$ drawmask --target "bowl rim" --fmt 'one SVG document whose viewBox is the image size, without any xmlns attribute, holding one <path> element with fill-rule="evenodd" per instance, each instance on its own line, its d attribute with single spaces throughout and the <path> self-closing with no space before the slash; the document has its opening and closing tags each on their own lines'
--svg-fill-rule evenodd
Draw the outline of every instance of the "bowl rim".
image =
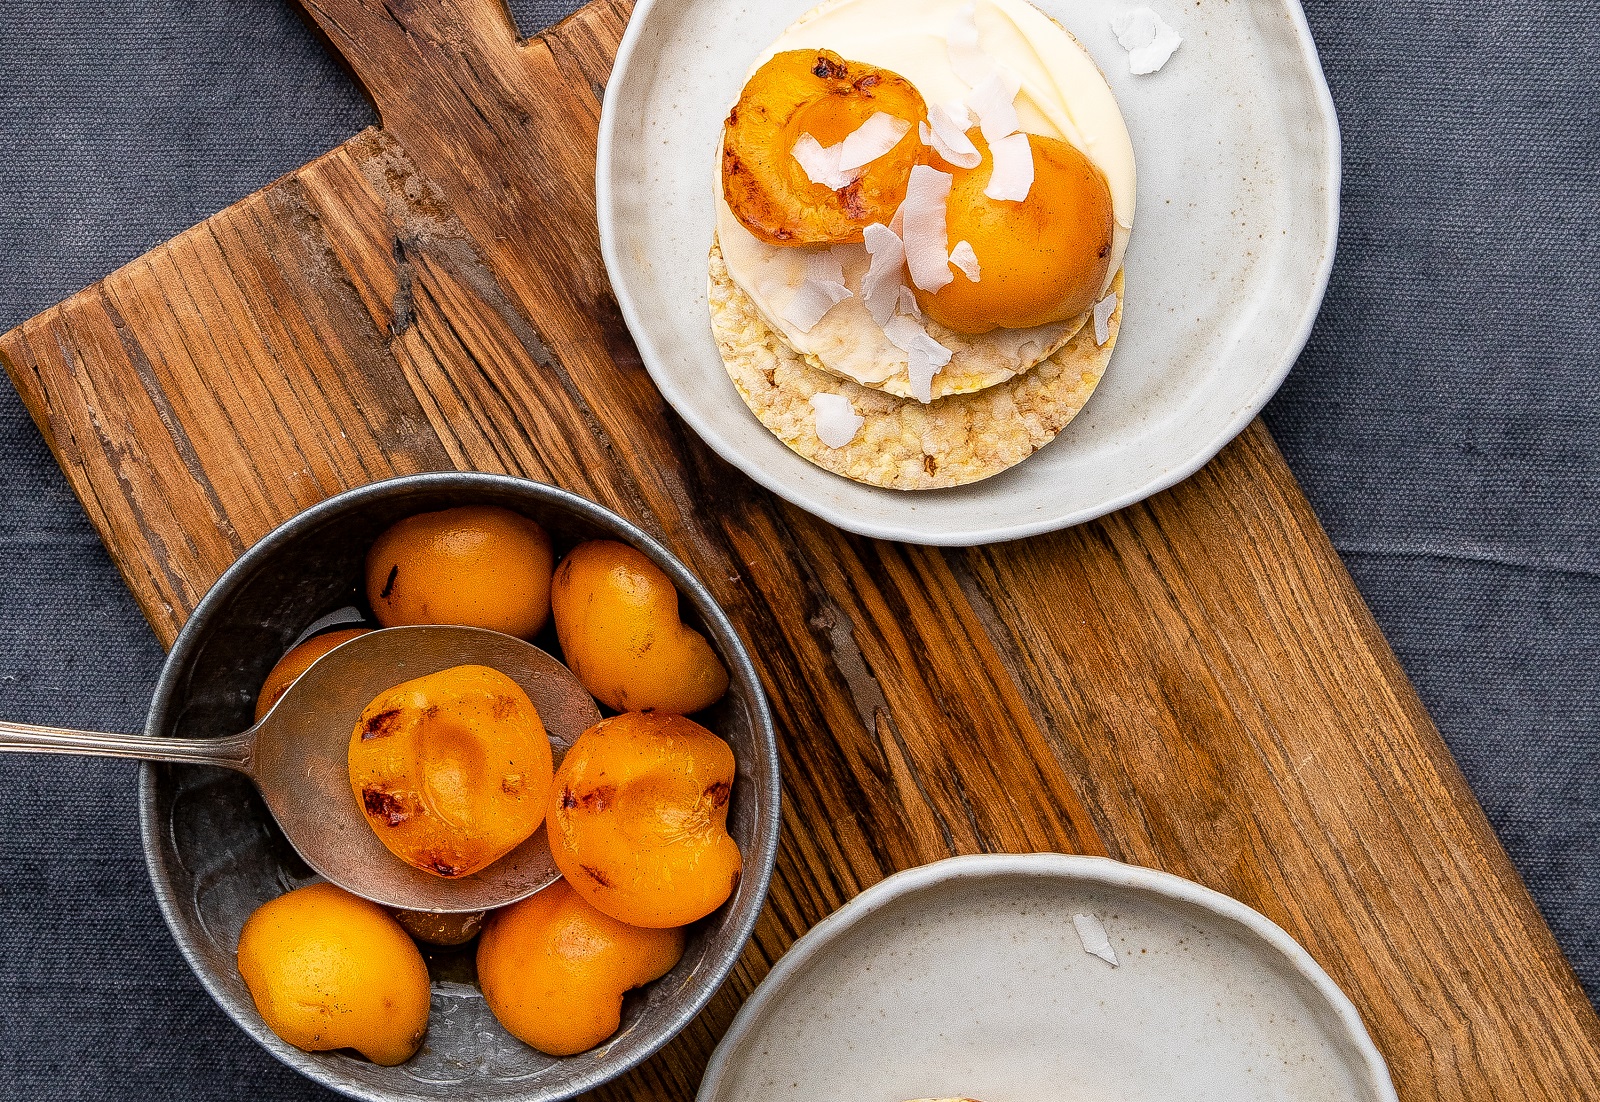
<svg viewBox="0 0 1600 1102">
<path fill-rule="evenodd" d="M 524 495 L 535 502 L 572 513 L 644 552 L 692 603 L 737 682 L 745 688 L 751 700 L 756 740 L 766 757 L 765 778 L 773 799 L 756 809 L 756 854 L 746 854 L 744 877 L 754 874 L 757 889 L 741 912 L 734 912 L 735 949 L 698 974 L 700 991 L 677 1008 L 649 1042 L 612 1067 L 601 1058 L 590 1071 L 564 1084 L 558 1093 L 543 1093 L 534 1085 L 526 1098 L 552 1102 L 580 1095 L 637 1067 L 683 1031 L 720 989 L 746 949 L 767 899 L 776 859 L 781 819 L 782 788 L 776 735 L 770 704 L 745 644 L 710 591 L 670 550 L 639 526 L 596 502 L 550 484 L 513 476 L 479 472 L 452 471 L 402 475 L 342 491 L 283 521 L 230 565 L 211 586 L 185 622 L 162 667 L 146 721 L 146 734 L 159 736 L 179 695 L 179 673 L 191 663 L 210 620 L 253 573 L 302 529 L 393 494 L 419 488 L 468 493 L 490 489 Z M 170 878 L 156 803 L 156 767 L 145 761 L 139 771 L 138 806 L 142 846 L 151 886 L 167 926 L 192 972 L 214 1001 L 240 1029 L 286 1065 L 320 1085 L 365 1102 L 397 1102 L 429 1096 L 378 1089 L 348 1077 L 315 1054 L 293 1047 L 264 1026 L 254 1008 L 241 1003 L 212 976 L 179 914 L 179 903 Z"/>
<path fill-rule="evenodd" d="M 812 960 L 876 912 L 902 898 L 956 880 L 1028 877 L 1092 883 L 1135 890 L 1202 909 L 1239 925 L 1276 952 L 1324 999 L 1360 1059 L 1360 1069 L 1377 1102 L 1399 1102 L 1387 1065 L 1354 1004 L 1309 952 L 1281 927 L 1261 913 L 1230 896 L 1174 874 L 1103 857 L 1046 853 L 1026 854 L 982 854 L 951 857 L 899 872 L 863 891 L 799 938 L 781 957 L 738 1012 L 710 1058 L 695 1102 L 714 1102 L 732 1056 L 770 1006 L 782 998 L 788 982 Z"/>
</svg>

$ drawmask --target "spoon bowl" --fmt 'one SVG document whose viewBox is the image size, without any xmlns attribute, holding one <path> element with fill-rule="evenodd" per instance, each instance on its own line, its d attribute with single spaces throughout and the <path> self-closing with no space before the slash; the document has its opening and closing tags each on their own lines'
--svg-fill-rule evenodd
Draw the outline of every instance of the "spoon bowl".
<svg viewBox="0 0 1600 1102">
<path fill-rule="evenodd" d="M 417 869 L 396 857 L 375 834 L 351 792 L 347 755 L 351 734 L 363 709 L 380 693 L 403 682 L 464 664 L 486 665 L 510 676 L 529 695 L 545 727 L 557 765 L 577 737 L 602 718 L 594 700 L 564 665 L 542 650 L 519 639 L 486 630 L 462 627 L 400 627 L 366 633 L 335 648 L 302 674 L 248 736 L 253 741 L 248 770 L 285 835 L 304 861 L 327 879 L 356 894 L 391 907 L 438 913 L 474 912 L 504 906 L 534 894 L 559 877 L 543 827 L 508 854 L 473 875 L 447 879 Z"/>
</svg>

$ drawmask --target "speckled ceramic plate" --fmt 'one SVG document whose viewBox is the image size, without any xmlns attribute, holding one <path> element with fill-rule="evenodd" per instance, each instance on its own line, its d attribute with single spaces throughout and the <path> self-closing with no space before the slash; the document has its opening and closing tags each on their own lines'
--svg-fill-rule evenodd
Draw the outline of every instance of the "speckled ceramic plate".
<svg viewBox="0 0 1600 1102">
<path fill-rule="evenodd" d="M 1247 425 L 1275 392 L 1304 345 L 1324 292 L 1336 242 L 1340 164 L 1338 122 L 1298 0 L 1233 0 L 1225 3 L 1154 0 L 1153 5 L 1185 38 L 1162 72 L 1135 78 L 1109 27 L 1109 15 L 1131 5 L 1121 0 L 1035 0 L 1079 38 L 1106 72 L 1129 125 L 1139 170 L 1138 213 L 1128 256 L 1125 324 L 1106 378 L 1086 409 L 1053 444 L 1005 474 L 964 488 L 910 493 L 869 488 L 817 468 L 789 450 L 750 414 L 723 369 L 709 328 L 705 259 L 714 228 L 715 153 L 726 108 L 736 100 L 751 60 L 815 0 L 639 0 L 608 86 L 600 134 L 597 186 L 601 243 L 618 300 L 654 380 L 673 407 L 722 456 L 765 486 L 832 523 L 862 534 L 929 544 L 968 545 L 1018 538 L 1079 523 L 1140 500 L 1192 474 Z"/>
<path fill-rule="evenodd" d="M 741 1010 L 710 1063 L 697 1102 L 902 1102 L 907 1099 L 968 1097 L 993 1102 L 1396 1102 L 1388 1072 L 1352 1005 L 1304 949 L 1268 919 L 1226 896 L 1173 876 L 1097 858 L 1033 855 L 958 858 L 905 872 L 863 893 L 796 943 Z M 1117 966 L 1087 952 L 1073 918 L 1093 915 L 1109 935 Z"/>
</svg>

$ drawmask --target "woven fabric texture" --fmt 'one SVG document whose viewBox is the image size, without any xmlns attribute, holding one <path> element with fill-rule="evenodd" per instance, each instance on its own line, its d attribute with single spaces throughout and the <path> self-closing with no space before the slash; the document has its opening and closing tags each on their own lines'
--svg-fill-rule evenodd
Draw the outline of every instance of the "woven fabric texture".
<svg viewBox="0 0 1600 1102">
<path fill-rule="evenodd" d="M 1600 7 L 1542 0 L 1491 6 L 1434 1 L 1306 0 L 1344 130 L 1346 166 L 1342 248 L 1325 308 L 1306 354 L 1267 414 L 1271 428 L 1592 997 L 1600 997 L 1600 365 L 1600 99 L 1587 44 L 1600 40 Z M 370 108 L 284 0 L 9 0 L 0 11 L 0 331 L 18 323 L 373 122 Z M 0 756 L 0 1098 L 295 1101 L 333 1097 L 282 1067 L 223 1017 L 187 968 L 162 922 L 145 875 L 135 819 L 135 767 L 121 763 Z M 14 392 L 0 386 L 0 709 L 8 719 L 114 730 L 140 728 L 162 655 Z M 523 30 L 533 32 L 577 6 L 560 0 L 512 3 Z"/>
</svg>

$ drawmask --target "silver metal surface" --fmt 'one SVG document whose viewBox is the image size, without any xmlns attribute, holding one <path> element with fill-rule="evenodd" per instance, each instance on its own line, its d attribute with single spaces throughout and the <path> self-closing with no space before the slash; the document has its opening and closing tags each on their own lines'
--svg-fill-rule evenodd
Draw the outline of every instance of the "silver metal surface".
<svg viewBox="0 0 1600 1102">
<path fill-rule="evenodd" d="M 375 834 L 355 798 L 349 782 L 348 747 L 362 710 L 377 696 L 395 685 L 460 665 L 486 665 L 508 675 L 527 692 L 550 736 L 557 763 L 579 735 L 602 718 L 593 698 L 559 661 L 523 640 L 475 628 L 430 625 L 374 631 L 348 641 L 318 660 L 292 684 L 261 722 L 243 733 L 207 741 L 109 734 L 0 723 L 0 751 L 97 755 L 226 767 L 254 779 L 285 838 L 312 869 L 351 892 L 393 908 L 440 913 L 476 912 L 506 905 L 528 897 L 559 878 L 543 827 L 511 852 L 474 875 L 450 880 L 416 869 L 397 858 Z"/>
<path fill-rule="evenodd" d="M 223 739 L 187 742 L 144 735 L 117 734 L 11 723 L 0 720 L 0 752 L 21 752 L 60 755 L 87 755 L 223 767 L 248 772 L 253 732 L 248 731 Z"/>
<path fill-rule="evenodd" d="M 473 948 L 425 951 L 433 981 L 433 1005 L 424 1046 L 399 1068 L 378 1067 L 350 1052 L 306 1053 L 285 1043 L 266 1027 L 237 971 L 238 933 L 256 907 L 319 877 L 286 841 L 254 784 L 239 772 L 193 765 L 146 764 L 141 771 L 139 815 L 154 892 L 182 953 L 220 1006 L 278 1059 L 325 1086 L 355 1098 L 386 1102 L 471 1099 L 475 1102 L 554 1102 L 584 1093 L 637 1065 L 688 1025 L 723 982 L 747 943 L 765 898 L 776 854 L 780 815 L 777 747 L 768 704 L 744 644 L 703 584 L 643 530 L 590 501 L 553 487 L 498 475 L 445 473 L 410 476 L 347 491 L 301 514 L 262 539 L 219 579 L 184 626 L 161 674 L 146 731 L 151 738 L 208 740 L 249 726 L 256 694 L 271 665 L 315 622 L 341 610 L 364 611 L 363 560 L 376 535 L 402 517 L 462 504 L 500 505 L 535 519 L 550 532 L 559 553 L 590 537 L 630 542 L 660 567 L 678 588 L 685 620 L 708 637 L 733 678 L 726 698 L 696 718 L 731 744 L 737 768 L 728 825 L 743 854 L 743 875 L 733 897 L 715 913 L 689 928 L 684 958 L 668 975 L 625 998 L 621 1030 L 596 1050 L 563 1059 L 543 1055 L 509 1036 L 495 1020 L 474 983 Z M 533 642 L 556 653 L 555 633 L 548 631 Z"/>
<path fill-rule="evenodd" d="M 551 738 L 557 761 L 584 730 L 601 720 L 593 699 L 562 663 L 527 642 L 490 631 L 460 627 L 403 627 L 371 632 L 348 641 L 321 658 L 295 682 L 254 730 L 254 751 L 248 769 L 287 838 L 306 863 L 329 880 L 357 894 L 392 907 L 440 913 L 476 912 L 523 900 L 559 878 L 543 827 L 510 853 L 474 875 L 447 880 L 404 863 L 382 844 L 356 802 L 349 780 L 348 746 L 362 711 L 377 695 L 402 682 L 464 664 L 486 665 L 507 674 L 527 692 Z"/>
</svg>

